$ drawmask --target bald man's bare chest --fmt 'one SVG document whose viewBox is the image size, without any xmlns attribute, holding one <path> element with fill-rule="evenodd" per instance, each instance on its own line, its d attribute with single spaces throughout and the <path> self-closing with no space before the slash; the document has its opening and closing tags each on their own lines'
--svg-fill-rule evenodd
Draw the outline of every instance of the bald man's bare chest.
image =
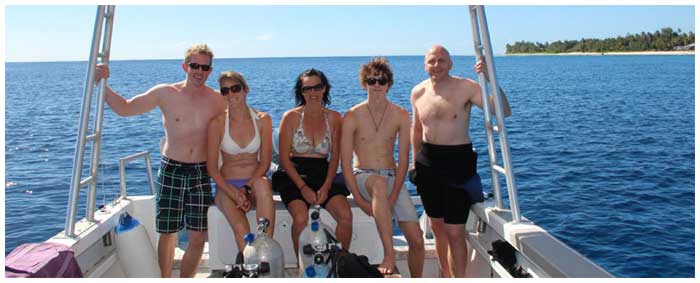
<svg viewBox="0 0 700 283">
<path fill-rule="evenodd" d="M 433 94 L 426 94 L 417 101 L 416 105 L 418 109 L 420 117 L 423 123 L 430 124 L 438 122 L 449 122 L 460 121 L 468 118 L 467 100 L 456 96 L 441 96 Z"/>
</svg>

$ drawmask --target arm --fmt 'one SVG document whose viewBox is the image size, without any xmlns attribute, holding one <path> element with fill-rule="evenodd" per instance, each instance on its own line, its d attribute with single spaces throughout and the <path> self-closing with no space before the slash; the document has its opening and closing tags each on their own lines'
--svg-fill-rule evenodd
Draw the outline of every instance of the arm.
<svg viewBox="0 0 700 283">
<path fill-rule="evenodd" d="M 469 88 L 468 92 L 470 96 L 469 101 L 483 110 L 483 102 L 481 92 L 481 87 L 475 82 L 470 81 L 468 82 L 474 86 Z M 499 86 L 498 90 L 502 98 L 503 115 L 508 118 L 511 114 L 511 109 L 508 100 L 503 91 Z M 491 113 L 495 113 L 495 107 L 494 98 L 492 94 L 489 98 Z"/>
<path fill-rule="evenodd" d="M 511 109 L 505 93 L 502 88 L 498 85 L 498 91 L 502 99 L 503 115 L 508 118 L 511 114 Z M 474 69 L 477 73 L 483 73 L 486 81 L 489 81 L 488 72 L 483 72 L 486 68 L 486 64 L 483 57 L 475 64 Z M 473 92 L 472 99 L 470 99 L 473 103 L 483 109 L 483 105 L 481 95 L 481 89 L 477 83 L 476 87 L 476 91 Z M 489 95 L 489 100 L 491 107 L 491 112 L 495 113 L 494 97 Z"/>
<path fill-rule="evenodd" d="M 397 169 L 395 179 L 392 190 L 389 197 L 390 202 L 393 204 L 395 203 L 402 188 L 405 179 L 408 166 L 408 156 L 410 144 L 410 127 L 409 116 L 406 110 L 401 109 L 400 116 L 401 114 L 401 122 L 398 134 L 399 138 L 399 160 Z"/>
<path fill-rule="evenodd" d="M 342 129 L 342 118 L 338 112 L 327 110 L 330 115 L 332 132 L 331 135 L 331 157 L 327 171 L 325 180 L 322 186 L 317 192 L 317 204 L 323 203 L 329 195 L 327 194 L 331 187 L 337 171 L 340 159 L 340 153 Z"/>
<path fill-rule="evenodd" d="M 370 216 L 372 216 L 371 204 L 360 194 L 356 178 L 353 173 L 352 163 L 353 155 L 353 144 L 354 134 L 357 128 L 353 110 L 351 110 L 346 113 L 342 123 L 340 156 L 341 158 L 341 168 L 346 185 L 352 194 L 355 202 L 364 212 Z"/>
<path fill-rule="evenodd" d="M 419 113 L 415 104 L 418 96 L 415 87 L 411 96 L 411 102 L 413 117 L 412 122 L 411 133 L 412 155 L 413 160 L 412 163 L 413 168 L 415 168 L 417 154 L 420 152 L 422 145 L 422 135 L 423 130 L 422 125 L 420 119 Z"/>
<path fill-rule="evenodd" d="M 165 85 L 158 85 L 153 87 L 144 93 L 131 98 L 127 100 L 112 90 L 109 86 L 105 84 L 105 99 L 107 103 L 114 112 L 120 116 L 124 117 L 137 115 L 145 113 L 159 106 L 160 104 L 160 93 L 169 86 Z M 107 65 L 99 64 L 96 69 L 95 79 L 98 81 L 109 77 L 109 69 Z"/>
<path fill-rule="evenodd" d="M 507 97 L 501 87 L 499 85 L 498 90 L 502 98 L 503 108 L 503 113 L 505 117 L 507 117 L 511 116 L 512 113 L 511 110 Z M 490 98 L 491 102 L 491 105 L 495 105 L 493 103 L 493 97 Z M 493 110 L 494 112 L 496 111 L 494 110 Z"/>
<path fill-rule="evenodd" d="M 267 113 L 263 113 L 259 120 L 258 119 L 260 133 L 261 143 L 259 160 L 259 164 L 253 173 L 249 181 L 248 185 L 252 187 L 252 182 L 257 179 L 262 177 L 266 174 L 269 169 L 272 158 L 272 122 L 270 117 Z"/>
</svg>

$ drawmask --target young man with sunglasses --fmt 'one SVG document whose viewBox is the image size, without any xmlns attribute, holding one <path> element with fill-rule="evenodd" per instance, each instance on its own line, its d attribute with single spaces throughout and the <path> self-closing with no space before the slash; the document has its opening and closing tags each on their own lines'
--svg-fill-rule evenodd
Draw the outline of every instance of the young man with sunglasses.
<svg viewBox="0 0 700 283">
<path fill-rule="evenodd" d="M 430 78 L 413 87 L 411 95 L 411 103 L 413 110 L 412 140 L 415 174 L 411 179 L 415 183 L 435 236 L 436 248 L 439 259 L 442 277 L 465 277 L 467 256 L 465 225 L 472 202 L 464 188 L 470 179 L 476 175 L 476 154 L 473 150 L 470 137 L 468 132 L 471 108 L 475 105 L 483 109 L 483 105 L 480 86 L 473 80 L 456 77 L 449 74 L 453 64 L 449 53 L 443 46 L 435 45 L 425 55 L 424 67 Z M 509 117 L 511 110 L 504 95 L 504 114 Z M 476 72 L 481 72 L 485 64 L 480 60 L 474 68 Z"/>
<path fill-rule="evenodd" d="M 105 99 L 110 108 L 120 116 L 132 116 L 145 113 L 157 107 L 161 110 L 166 139 L 161 154 L 162 160 L 158 175 L 158 185 L 156 223 L 157 231 L 160 235 L 158 245 L 159 264 L 162 277 L 170 277 L 178 231 L 182 229 L 185 223 L 188 231 L 189 241 L 187 249 L 182 259 L 180 277 L 193 277 L 203 252 L 207 230 L 207 210 L 212 201 L 211 190 L 211 181 L 206 169 L 207 151 L 207 127 L 209 120 L 224 112 L 226 104 L 221 95 L 205 84 L 212 69 L 213 54 L 207 45 L 193 45 L 185 54 L 185 59 L 181 66 L 186 75 L 185 80 L 170 84 L 158 84 L 142 94 L 126 99 L 107 87 Z M 99 64 L 96 69 L 96 81 L 109 77 L 109 66 Z"/>
<path fill-rule="evenodd" d="M 404 181 L 408 167 L 408 158 L 410 143 L 410 120 L 408 111 L 389 101 L 387 94 L 393 82 L 393 74 L 386 58 L 372 58 L 369 63 L 362 65 L 360 71 L 360 84 L 367 92 L 367 99 L 348 110 L 343 120 L 341 139 L 341 166 L 346 184 L 352 193 L 356 203 L 366 214 L 374 217 L 384 249 L 384 258 L 379 268 L 383 274 L 392 274 L 395 270 L 395 252 L 393 248 L 392 216 L 396 219 L 409 245 L 408 262 L 409 270 L 412 277 L 422 277 L 425 250 L 423 244 L 422 232 L 418 222 L 417 212 L 404 185 Z M 398 167 L 394 158 L 394 151 L 397 138 L 399 146 Z M 352 166 L 353 151 L 356 157 Z"/>
</svg>

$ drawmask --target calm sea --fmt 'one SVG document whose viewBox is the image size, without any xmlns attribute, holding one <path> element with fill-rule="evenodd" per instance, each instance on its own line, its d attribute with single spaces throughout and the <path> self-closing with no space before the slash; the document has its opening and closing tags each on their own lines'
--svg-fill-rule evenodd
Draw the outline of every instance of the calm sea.
<svg viewBox="0 0 700 283">
<path fill-rule="evenodd" d="M 522 214 L 615 275 L 623 277 L 694 277 L 694 56 L 608 56 L 556 57 L 496 57 L 498 76 L 512 106 L 513 114 L 507 121 L 512 155 Z M 6 63 L 5 184 L 5 254 L 23 242 L 39 242 L 63 231 L 86 62 L 57 62 L 53 63 Z M 283 112 L 293 106 L 291 91 L 296 74 L 313 66 L 327 73 L 332 85 L 332 108 L 342 112 L 367 97 L 356 81 L 359 67 L 368 57 L 215 59 L 215 70 L 208 83 L 216 87 L 216 74 L 225 70 L 237 70 L 244 74 L 251 88 L 248 104 L 271 114 L 276 128 Z M 158 142 L 163 135 L 160 112 L 155 110 L 139 117 L 119 118 L 107 106 L 104 121 L 103 145 L 98 190 L 98 205 L 111 201 L 118 193 L 118 158 L 148 149 L 154 158 L 153 171 L 158 165 Z M 110 82 L 114 90 L 129 97 L 145 91 L 154 84 L 178 81 L 184 77 L 177 59 L 154 61 L 113 61 Z M 422 56 L 389 57 L 395 76 L 395 83 L 389 93 L 390 99 L 408 109 L 410 89 L 426 77 L 422 65 Z M 490 191 L 490 178 L 481 110 L 474 110 L 471 128 L 472 139 L 479 152 L 479 171 Z M 130 164 L 127 184 L 130 194 L 145 194 L 148 190 L 143 162 Z M 452 74 L 475 79 L 472 57 L 456 57 Z M 84 217 L 85 196 L 83 192 L 78 216 Z"/>
</svg>

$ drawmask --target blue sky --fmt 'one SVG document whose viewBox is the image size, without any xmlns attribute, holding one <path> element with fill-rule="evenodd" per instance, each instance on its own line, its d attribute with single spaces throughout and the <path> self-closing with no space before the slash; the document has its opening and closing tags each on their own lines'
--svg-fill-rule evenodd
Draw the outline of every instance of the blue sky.
<svg viewBox="0 0 700 283">
<path fill-rule="evenodd" d="M 179 59 L 187 47 L 195 43 L 208 43 L 218 58 L 263 57 L 335 56 L 422 55 L 432 44 L 443 44 L 454 54 L 471 55 L 473 51 L 467 6 L 194 6 L 117 6 L 112 49 L 112 60 L 131 59 Z M 499 6 L 485 6 L 495 54 L 504 54 L 506 44 L 521 40 L 547 42 L 558 40 L 609 37 L 634 33 L 655 31 L 664 27 L 680 28 L 684 32 L 695 31 L 695 12 L 693 6 L 524 6 L 503 5 Z M 21 6 L 11 5 L 5 7 L 5 60 L 9 62 L 20 61 L 81 61 L 87 59 L 96 10 L 96 6 Z"/>
</svg>

